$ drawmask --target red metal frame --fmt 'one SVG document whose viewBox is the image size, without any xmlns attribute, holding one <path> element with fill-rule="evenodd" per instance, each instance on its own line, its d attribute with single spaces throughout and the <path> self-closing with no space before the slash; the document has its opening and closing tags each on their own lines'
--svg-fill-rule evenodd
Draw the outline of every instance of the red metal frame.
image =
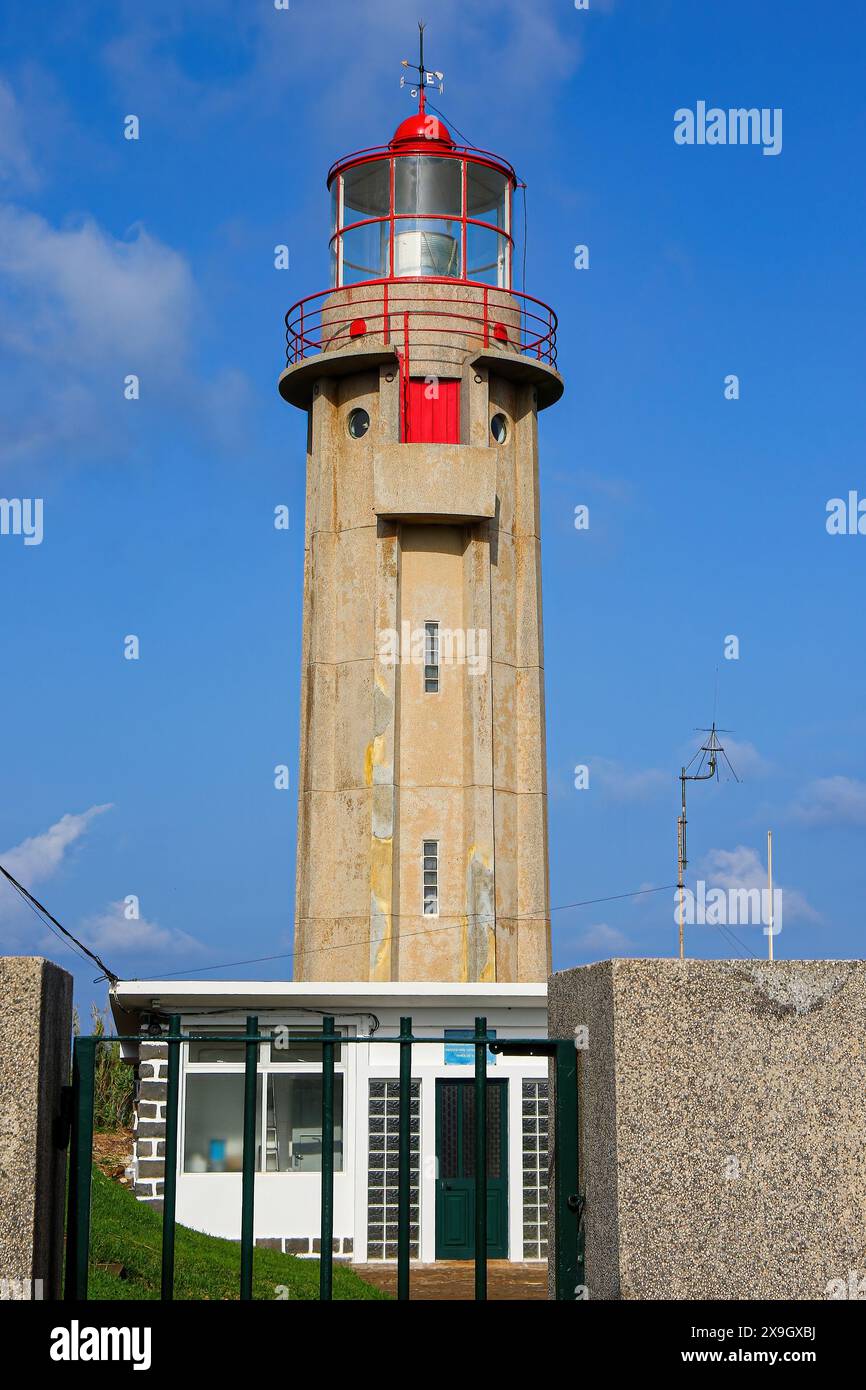
<svg viewBox="0 0 866 1390">
<path fill-rule="evenodd" d="M 422 142 L 419 149 L 411 146 L 395 149 L 391 146 L 379 147 L 373 152 L 364 152 L 365 158 L 350 156 L 331 167 L 328 178 L 329 189 L 334 177 L 357 165 L 387 158 L 389 162 L 389 206 L 387 212 L 380 216 L 359 219 L 347 224 L 341 223 L 345 202 L 342 192 L 337 195 L 337 225 L 328 242 L 335 252 L 336 278 L 335 288 L 350 288 L 344 284 L 341 240 L 347 233 L 368 225 L 389 223 L 387 274 L 393 278 L 395 274 L 394 256 L 395 224 L 398 220 L 421 220 L 459 222 L 460 226 L 461 275 L 452 278 L 462 283 L 485 283 L 470 279 L 467 274 L 468 225 L 489 229 L 505 242 L 505 283 L 495 288 L 509 289 L 512 282 L 513 260 L 513 195 L 517 180 L 512 167 L 494 156 L 475 158 L 480 153 L 468 147 L 437 146 L 435 142 Z M 436 158 L 453 158 L 461 160 L 461 211 L 457 213 L 399 213 L 395 211 L 395 160 L 417 153 Z M 479 163 L 494 169 L 506 178 L 505 225 L 501 227 L 483 219 L 470 217 L 467 212 L 468 184 L 468 162 Z M 360 279 L 351 284 L 375 283 Z"/>
<path fill-rule="evenodd" d="M 437 157 L 470 159 L 499 171 L 516 187 L 518 180 L 515 170 L 507 160 L 488 151 L 469 146 L 445 145 L 435 140 L 420 140 L 395 147 L 391 144 L 369 147 L 362 149 L 336 160 L 329 169 L 326 182 L 329 189 L 334 177 L 352 167 L 386 157 L 399 157 L 404 154 L 427 154 Z"/>
<path fill-rule="evenodd" d="M 384 278 L 335 291 L 330 289 L 305 297 L 286 313 L 287 366 L 293 365 L 316 353 L 359 343 L 359 336 L 350 337 L 351 326 L 362 318 L 367 324 L 366 338 L 391 343 L 391 321 L 395 315 L 403 318 L 403 351 L 401 355 L 401 374 L 404 386 L 409 373 L 410 341 L 416 350 L 424 347 L 424 330 L 428 320 L 436 320 L 430 331 L 437 339 L 441 334 L 479 338 L 485 348 L 498 344 L 556 367 L 557 314 L 541 301 L 525 293 L 480 284 L 481 299 L 471 299 L 453 293 L 426 304 L 399 292 L 402 285 L 442 285 L 453 290 L 465 282 L 443 277 L 416 277 L 408 278 Z M 499 322 L 508 318 L 512 306 L 520 315 L 520 326 Z M 341 293 L 348 296 L 344 303 L 331 306 L 326 302 Z M 491 292 L 503 299 L 491 302 Z M 327 312 L 327 321 L 323 326 L 322 313 Z M 402 405 L 405 421 L 405 399 Z"/>
</svg>

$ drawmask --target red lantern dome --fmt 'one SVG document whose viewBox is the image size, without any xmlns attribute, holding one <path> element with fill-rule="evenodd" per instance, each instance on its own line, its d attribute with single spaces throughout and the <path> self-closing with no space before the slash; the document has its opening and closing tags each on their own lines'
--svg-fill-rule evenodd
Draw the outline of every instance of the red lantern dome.
<svg viewBox="0 0 866 1390">
<path fill-rule="evenodd" d="M 427 150 L 432 144 L 454 149 L 454 142 L 446 126 L 434 117 L 429 116 L 422 107 L 419 111 L 406 118 L 398 127 L 389 145 L 393 149 L 408 145 L 419 145 Z"/>
</svg>

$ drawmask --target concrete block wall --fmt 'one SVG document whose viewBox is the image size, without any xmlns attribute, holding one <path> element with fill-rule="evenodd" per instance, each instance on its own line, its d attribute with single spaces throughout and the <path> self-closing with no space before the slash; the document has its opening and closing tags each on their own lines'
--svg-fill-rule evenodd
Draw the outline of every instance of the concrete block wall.
<svg viewBox="0 0 866 1390">
<path fill-rule="evenodd" d="M 658 960 L 612 960 L 555 974 L 549 984 L 549 1036 L 569 1039 L 578 1025 L 588 1027 L 588 1046 L 579 1052 L 581 1170 L 586 1197 L 586 1279 L 590 1299 L 827 1299 L 866 1271 L 866 961 Z"/>
<path fill-rule="evenodd" d="M 42 958 L 0 957 L 0 1255 L 0 1299 L 60 1298 L 62 1272 L 66 1155 L 61 1120 L 61 1091 L 71 1080 L 72 977 L 68 972 Z"/>
</svg>

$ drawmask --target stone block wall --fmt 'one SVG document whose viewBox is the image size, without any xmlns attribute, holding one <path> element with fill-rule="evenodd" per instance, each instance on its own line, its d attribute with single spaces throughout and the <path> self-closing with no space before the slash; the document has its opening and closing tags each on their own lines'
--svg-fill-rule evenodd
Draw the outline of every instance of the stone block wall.
<svg viewBox="0 0 866 1390">
<path fill-rule="evenodd" d="M 129 1173 L 136 1197 L 161 1210 L 164 1187 L 168 1044 L 161 1042 L 141 1042 L 134 1124 L 134 1141 L 132 1165 Z"/>
</svg>

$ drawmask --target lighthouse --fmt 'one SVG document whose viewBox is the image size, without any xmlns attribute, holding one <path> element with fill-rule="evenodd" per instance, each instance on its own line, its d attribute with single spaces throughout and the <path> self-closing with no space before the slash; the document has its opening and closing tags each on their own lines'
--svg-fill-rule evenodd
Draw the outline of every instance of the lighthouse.
<svg viewBox="0 0 866 1390">
<path fill-rule="evenodd" d="M 362 1264 L 396 1259 L 400 1228 L 400 1125 L 410 1181 L 402 1231 L 412 1260 L 472 1260 L 481 1237 L 477 1209 L 477 1065 L 486 1054 L 486 1249 L 489 1257 L 542 1264 L 548 1253 L 549 1112 L 546 983 L 550 970 L 537 417 L 562 394 L 554 312 L 515 286 L 517 174 L 503 157 L 456 142 L 424 96 L 432 78 L 421 55 L 415 109 L 385 145 L 357 151 L 335 163 L 328 173 L 330 284 L 289 309 L 281 396 L 306 414 L 306 517 L 294 978 L 289 979 L 124 981 L 113 987 L 113 1006 L 129 1032 L 159 1032 L 175 1015 L 195 1038 L 181 1056 L 177 1220 L 231 1240 L 240 1235 L 248 1021 L 262 1030 L 256 1069 L 254 1228 L 256 1239 L 292 1254 L 318 1256 L 323 1236 L 325 1133 L 332 1135 L 332 1240 L 336 1257 Z M 161 1201 L 166 1132 L 158 1072 L 142 1091 L 133 1175 L 141 1200 Z M 336 1031 L 333 1084 L 326 1093 L 322 1072 L 324 1023 Z M 403 1030 L 412 1036 L 411 1072 L 403 1074 Z M 491 1046 L 473 1044 L 479 1024 Z"/>
<path fill-rule="evenodd" d="M 330 285 L 295 304 L 287 313 L 287 363 L 278 380 L 281 397 L 307 415 L 305 551 L 294 965 L 295 980 L 518 983 L 546 981 L 551 965 L 549 913 L 540 539 L 538 416 L 563 394 L 556 363 L 556 317 L 551 309 L 515 286 L 517 175 L 506 158 L 457 142 L 424 97 L 437 75 L 426 71 L 421 54 L 416 111 L 400 123 L 388 144 L 359 150 L 335 162 L 328 173 Z"/>
</svg>

